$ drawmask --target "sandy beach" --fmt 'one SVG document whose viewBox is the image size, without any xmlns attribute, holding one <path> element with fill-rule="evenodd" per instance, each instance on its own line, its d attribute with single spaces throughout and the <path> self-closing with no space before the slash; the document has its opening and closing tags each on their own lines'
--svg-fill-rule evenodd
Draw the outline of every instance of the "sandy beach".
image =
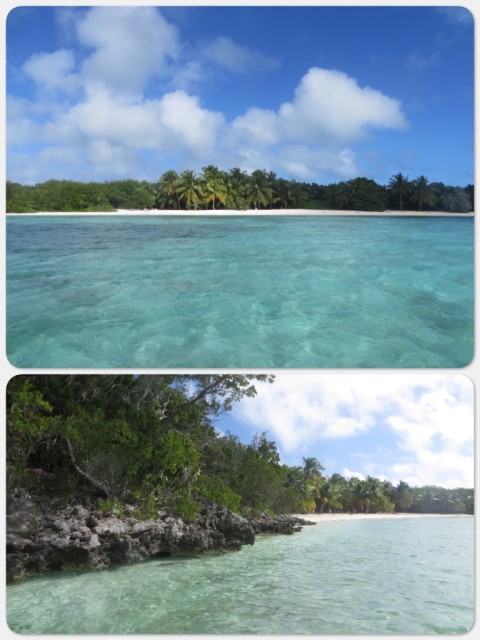
<svg viewBox="0 0 480 640">
<path fill-rule="evenodd" d="M 362 520 L 394 519 L 405 518 L 411 519 L 420 518 L 441 518 L 452 517 L 461 518 L 468 517 L 472 518 L 475 517 L 471 515 L 455 514 L 431 514 L 409 513 L 377 513 L 373 514 L 359 513 L 355 514 L 343 513 L 326 513 L 322 514 L 316 513 L 314 514 L 293 514 L 297 517 L 302 518 L 311 522 L 322 523 L 335 522 L 349 520 L 349 521 Z"/>
<path fill-rule="evenodd" d="M 270 210 L 203 210 L 199 211 L 189 210 L 127 210 L 122 209 L 112 212 L 55 212 L 17 213 L 6 213 L 7 216 L 104 216 L 144 216 L 148 217 L 157 216 L 204 216 L 208 217 L 215 216 L 245 216 L 249 217 L 256 216 L 345 216 L 394 217 L 473 217 L 473 212 L 467 213 L 458 213 L 431 211 L 390 211 L 378 212 L 374 211 L 332 210 L 284 209 L 278 210 L 274 209 Z"/>
</svg>

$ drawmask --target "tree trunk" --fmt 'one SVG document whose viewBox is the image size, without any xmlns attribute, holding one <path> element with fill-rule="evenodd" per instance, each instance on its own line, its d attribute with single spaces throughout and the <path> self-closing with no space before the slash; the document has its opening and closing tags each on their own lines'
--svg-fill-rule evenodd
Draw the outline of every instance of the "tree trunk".
<svg viewBox="0 0 480 640">
<path fill-rule="evenodd" d="M 67 445 L 71 461 L 75 470 L 80 477 L 85 480 L 97 490 L 107 497 L 111 497 L 111 492 L 101 483 L 84 471 L 78 467 L 76 462 L 72 444 L 69 438 L 65 438 Z"/>
</svg>

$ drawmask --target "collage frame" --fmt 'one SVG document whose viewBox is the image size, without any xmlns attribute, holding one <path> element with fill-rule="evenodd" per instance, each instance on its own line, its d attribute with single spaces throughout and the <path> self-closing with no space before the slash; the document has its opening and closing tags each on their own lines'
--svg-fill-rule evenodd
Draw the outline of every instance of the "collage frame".
<svg viewBox="0 0 480 640">
<path fill-rule="evenodd" d="M 401 369 L 389 368 L 304 368 L 235 368 L 209 367 L 196 369 L 192 368 L 170 368 L 158 369 L 146 367 L 141 368 L 101 367 L 92 369 L 79 367 L 29 367 L 15 366 L 8 360 L 6 352 L 7 336 L 7 326 L 6 309 L 2 316 L 2 332 L 4 348 L 0 368 L 3 386 L 2 403 L 2 413 L 6 419 L 7 412 L 6 389 L 13 377 L 24 374 L 87 374 L 91 373 L 106 374 L 182 374 L 195 373 L 208 374 L 227 373 L 250 374 L 266 373 L 280 376 L 287 373 L 300 376 L 319 374 L 339 380 L 346 375 L 355 375 L 374 380 L 374 376 L 423 376 L 428 377 L 440 374 L 453 377 L 461 376 L 471 381 L 474 391 L 473 405 L 474 415 L 474 461 L 475 471 L 474 486 L 477 487 L 478 475 L 478 440 L 476 436 L 478 420 L 476 408 L 478 400 L 477 389 L 480 382 L 480 362 L 476 347 L 478 343 L 478 301 L 480 292 L 477 254 L 479 250 L 478 229 L 474 229 L 474 318 L 473 335 L 474 341 L 472 361 L 465 366 L 453 367 L 427 368 L 422 369 L 411 367 Z M 401 7 L 464 7 L 472 13 L 477 31 L 480 24 L 480 7 L 474 0 L 466 0 L 462 2 L 454 1 L 422 2 L 400 2 Z M 310 7 L 320 6 L 375 7 L 400 6 L 395 2 L 388 0 L 381 2 L 359 2 L 351 0 L 342 2 L 304 2 L 301 6 Z M 478 113 L 478 89 L 480 58 L 477 32 L 475 36 L 474 55 L 475 74 L 474 79 L 474 126 Z M 6 265 L 7 251 L 6 214 L 0 237 L 4 254 L 1 278 L 3 289 L 3 300 L 7 300 L 7 269 Z M 475 575 L 474 614 L 478 612 L 480 599 L 477 581 L 479 567 L 478 540 L 475 521 L 475 549 L 474 553 Z M 187 3 L 173 1 L 162 4 L 175 7 L 232 6 L 240 3 L 209 3 L 196 1 Z M 80 4 L 68 0 L 51 0 L 47 2 L 34 1 L 27 6 L 52 7 L 61 6 L 74 8 Z M 480 175 L 478 169 L 478 126 L 475 130 L 474 169 L 475 196 L 478 197 L 478 186 Z M 131 6 L 131 2 L 120 0 L 106 0 L 96 3 L 86 3 L 90 6 Z M 4 596 L 0 608 L 4 634 L 8 637 L 13 637 L 13 633 L 6 624 L 6 606 Z M 23 5 L 7 0 L 0 9 L 5 26 L 8 13 L 13 9 Z M 5 88 L 8 50 L 6 39 L 6 28 L 4 25 L 5 41 L 1 54 Z M 5 473 L 2 473 L 2 503 L 5 514 L 7 507 Z M 6 148 L 2 164 L 5 182 L 7 178 Z M 290 2 L 274 2 L 263 6 L 290 6 Z M 474 625 L 467 635 L 473 637 L 479 621 L 474 621 Z M 2 208 L 6 213 L 6 197 L 3 191 L 1 197 Z M 259 2 L 240 2 L 242 6 L 260 6 Z M 148 0 L 142 6 L 162 6 Z M 4 141 L 8 136 L 8 131 L 4 120 Z M 6 542 L 6 526 L 2 530 L 2 540 Z M 7 111 L 7 97 L 5 92 L 3 103 Z M 3 451 L 7 450 L 6 431 Z M 6 584 L 6 573 L 0 579 Z M 3 455 L 3 466 L 6 471 L 6 461 Z M 371 635 L 376 638 L 391 636 Z M 420 637 L 414 634 L 403 637 Z M 5 571 L 4 561 L 1 572 Z M 334 635 L 326 637 L 339 637 Z"/>
</svg>

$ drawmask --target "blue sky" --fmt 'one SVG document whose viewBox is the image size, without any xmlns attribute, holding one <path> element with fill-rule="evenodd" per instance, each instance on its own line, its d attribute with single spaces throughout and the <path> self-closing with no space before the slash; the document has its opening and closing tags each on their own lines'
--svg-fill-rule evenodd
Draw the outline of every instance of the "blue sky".
<svg viewBox="0 0 480 640">
<path fill-rule="evenodd" d="M 272 170 L 284 177 L 326 184 L 365 175 L 384 185 L 399 170 L 412 179 L 420 175 L 451 185 L 463 186 L 473 181 L 473 19 L 468 10 L 455 7 L 151 7 L 27 7 L 14 8 L 7 18 L 7 179 L 28 184 L 50 179 L 105 180 L 127 178 L 155 180 L 169 168 L 199 170 L 210 163 L 228 170 L 236 165 L 248 171 L 258 168 Z"/>
<path fill-rule="evenodd" d="M 267 431 L 269 439 L 276 441 L 283 463 L 302 467 L 302 457 L 316 457 L 323 465 L 328 476 L 336 472 L 346 476 L 364 477 L 370 475 L 398 483 L 401 479 L 413 486 L 432 484 L 451 488 L 474 486 L 474 392 L 471 380 L 461 375 L 425 374 L 348 374 L 280 373 L 273 384 L 257 383 L 257 397 L 243 401 L 215 424 L 218 429 L 237 434 L 243 442 L 249 442 L 255 433 Z"/>
</svg>

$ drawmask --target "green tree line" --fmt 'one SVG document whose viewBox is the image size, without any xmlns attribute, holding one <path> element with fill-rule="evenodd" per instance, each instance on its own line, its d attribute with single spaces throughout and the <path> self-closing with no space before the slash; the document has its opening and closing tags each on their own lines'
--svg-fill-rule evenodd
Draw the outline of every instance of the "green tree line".
<svg viewBox="0 0 480 640">
<path fill-rule="evenodd" d="M 344 511 L 368 513 L 402 511 L 442 513 L 473 513 L 473 489 L 447 489 L 436 487 L 410 487 L 402 481 L 396 486 L 372 477 L 347 479 L 337 473 L 328 478 L 317 458 L 304 458 L 302 467 L 282 464 L 275 442 L 269 439 L 266 432 L 257 433 L 247 445 L 232 433 L 222 433 L 215 429 L 215 419 L 230 410 L 233 404 L 256 394 L 255 381 L 273 381 L 272 375 L 232 375 L 19 375 L 10 381 L 7 390 L 7 493 L 19 488 L 64 499 L 95 501 L 108 508 L 127 502 L 135 503 L 139 517 L 154 515 L 160 508 L 190 519 L 196 518 L 203 500 L 220 504 L 245 515 L 267 511 L 273 513 Z"/>
<path fill-rule="evenodd" d="M 357 178 L 328 185 L 299 182 L 278 177 L 273 171 L 256 170 L 249 174 L 236 167 L 227 172 L 209 164 L 198 177 L 191 169 L 178 173 L 173 170 L 166 171 L 156 183 L 133 180 L 85 183 L 72 181 L 53 180 L 30 186 L 7 181 L 6 190 L 7 213 L 24 213 L 45 211 L 62 212 L 77 211 L 81 212 L 114 211 L 118 209 L 143 210 L 162 209 L 185 210 L 228 210 L 305 208 L 310 209 L 377 211 L 410 210 L 433 210 L 462 213 L 472 211 L 474 206 L 474 188 L 471 184 L 465 187 L 448 186 L 440 182 L 430 182 L 424 175 L 412 180 L 398 172 L 385 186 L 366 178 Z"/>
</svg>

